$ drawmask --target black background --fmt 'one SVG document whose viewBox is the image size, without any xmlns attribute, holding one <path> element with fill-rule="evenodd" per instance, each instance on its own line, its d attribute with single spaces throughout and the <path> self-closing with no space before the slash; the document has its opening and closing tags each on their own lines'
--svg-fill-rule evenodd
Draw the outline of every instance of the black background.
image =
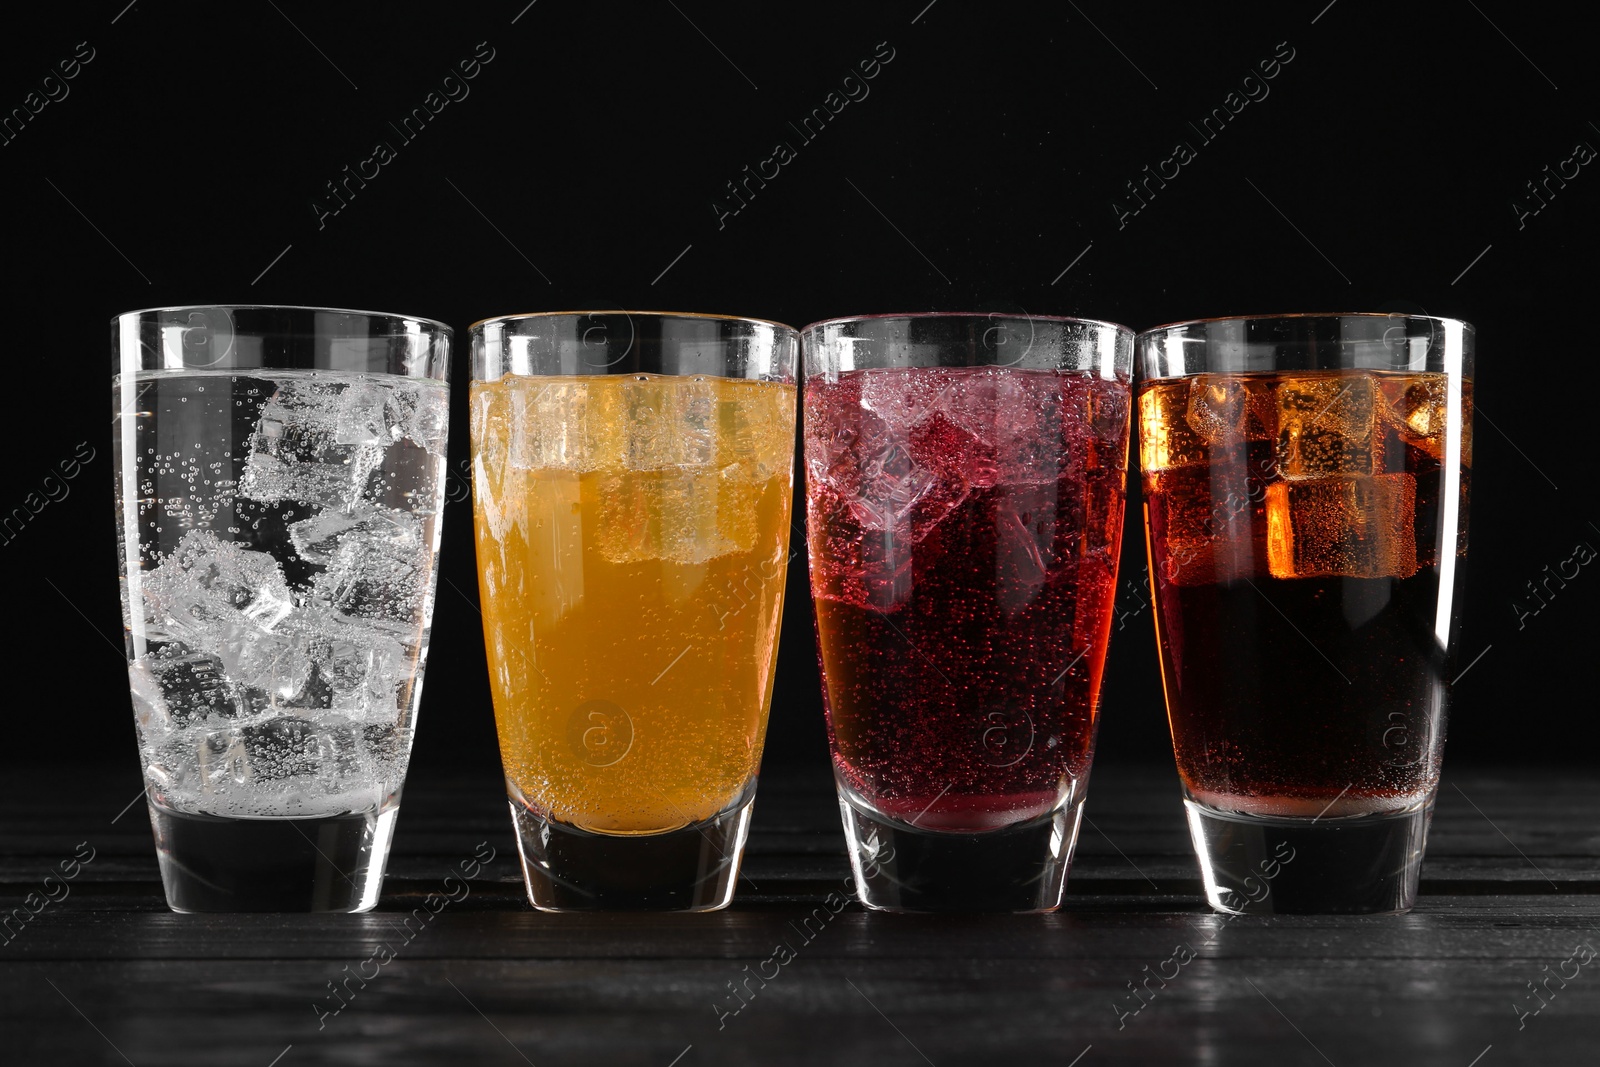
<svg viewBox="0 0 1600 1067">
<path fill-rule="evenodd" d="M 1593 305 L 1600 164 L 1590 163 L 1520 222 L 1512 202 L 1583 143 L 1600 148 L 1592 43 L 1569 18 L 1495 0 L 1474 4 L 1056 5 L 1022 8 L 945 0 L 843 5 L 580 4 L 168 3 L 114 1 L 8 10 L 0 44 L 0 109 L 9 114 L 86 40 L 94 58 L 0 149 L 7 344 L 0 515 L 22 506 L 85 440 L 96 453 L 69 487 L 3 543 L 6 763 L 136 762 L 121 649 L 112 500 L 108 320 L 119 311 L 172 304 L 261 302 L 368 308 L 439 318 L 458 328 L 451 470 L 467 457 L 465 326 L 510 312 L 618 306 L 751 315 L 796 324 L 857 312 L 955 310 L 1082 315 L 1143 327 L 1190 317 L 1293 311 L 1419 311 L 1465 318 L 1479 327 L 1478 398 L 1468 585 L 1448 750 L 1451 761 L 1590 762 L 1596 700 L 1587 686 L 1599 578 L 1592 563 L 1537 606 L 1524 587 L 1600 537 L 1593 487 L 1595 351 L 1584 339 Z M 437 610 L 414 767 L 497 766 L 467 505 L 447 509 Z M 1137 491 L 1130 492 L 1120 609 L 1103 698 L 1100 760 L 1169 760 L 1143 562 Z M 824 764 L 826 755 L 802 556 L 793 563 L 767 760 Z M 390 128 L 476 52 L 494 56 L 410 144 Z M 1294 55 L 1210 144 L 1189 129 L 1270 57 Z M 1182 139 L 1198 156 L 1121 225 L 1112 202 Z M 810 144 L 791 129 L 870 57 L 893 56 Z M 384 139 L 398 154 L 338 212 L 319 219 L 313 203 Z M 737 213 L 719 219 L 715 203 L 782 140 L 798 154 Z"/>
</svg>

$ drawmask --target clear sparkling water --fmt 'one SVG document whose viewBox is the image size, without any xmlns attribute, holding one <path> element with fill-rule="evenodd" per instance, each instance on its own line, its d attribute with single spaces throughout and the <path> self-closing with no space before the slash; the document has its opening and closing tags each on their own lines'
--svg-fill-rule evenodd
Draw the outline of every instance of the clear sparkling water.
<svg viewBox="0 0 1600 1067">
<path fill-rule="evenodd" d="M 430 622 L 445 456 L 448 390 L 441 382 L 388 375 L 332 371 L 146 371 L 116 382 L 124 617 L 130 648 L 130 680 L 140 746 L 153 798 L 164 810 L 239 818 L 309 818 L 383 810 L 397 797 L 409 754 Z"/>
</svg>

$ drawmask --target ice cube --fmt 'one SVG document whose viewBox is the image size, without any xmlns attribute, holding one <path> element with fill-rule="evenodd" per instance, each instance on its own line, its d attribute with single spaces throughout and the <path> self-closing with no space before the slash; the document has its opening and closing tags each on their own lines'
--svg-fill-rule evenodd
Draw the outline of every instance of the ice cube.
<svg viewBox="0 0 1600 1067">
<path fill-rule="evenodd" d="M 1125 383 L 1085 379 L 1075 376 L 1067 380 L 1064 426 L 1069 429 L 1079 424 L 1081 410 L 1081 423 L 1088 431 L 1085 452 L 1085 467 L 1125 470 L 1129 436 L 1129 395 Z"/>
<path fill-rule="evenodd" d="M 561 470 L 586 471 L 620 463 L 627 427 L 622 421 L 620 383 L 537 378 L 503 380 L 508 417 L 507 467 L 519 470 Z"/>
<path fill-rule="evenodd" d="M 302 558 L 325 567 L 312 581 L 311 598 L 329 605 L 345 615 L 388 619 L 403 623 L 412 621 L 426 593 L 427 579 L 421 524 L 412 513 L 362 502 L 347 511 L 326 512 L 289 525 L 290 538 Z"/>
<path fill-rule="evenodd" d="M 342 445 L 388 445 L 394 440 L 385 412 L 392 392 L 388 387 L 373 381 L 355 381 L 348 384 L 338 397 L 332 442 Z"/>
<path fill-rule="evenodd" d="M 861 466 L 857 492 L 850 500 L 851 510 L 864 528 L 881 531 L 905 524 L 914 505 L 934 486 L 936 479 L 932 472 L 916 464 L 906 439 L 879 439 L 865 454 L 858 453 L 856 462 Z"/>
<path fill-rule="evenodd" d="M 675 465 L 679 454 L 682 429 L 677 418 L 675 399 L 668 383 L 641 376 L 635 379 L 622 379 L 621 407 L 623 420 L 620 426 L 610 428 L 623 437 L 625 446 L 625 467 L 634 470 L 658 470 Z"/>
<path fill-rule="evenodd" d="M 949 396 L 963 386 L 969 390 L 981 390 L 983 380 L 959 382 L 950 374 L 938 375 L 924 373 L 922 368 L 885 368 L 860 371 L 859 389 L 860 407 L 882 420 L 889 435 L 902 441 L 908 440 L 911 432 L 916 425 L 935 411 L 948 406 Z M 963 405 L 956 403 L 955 407 L 958 412 Z"/>
<path fill-rule="evenodd" d="M 262 407 L 237 489 L 242 498 L 262 502 L 286 501 L 328 507 L 349 507 L 362 494 L 372 473 L 380 467 L 390 438 L 382 414 L 387 387 L 372 382 L 336 383 L 296 379 L 281 381 L 272 397 Z"/>
<path fill-rule="evenodd" d="M 324 717 L 315 721 L 297 716 L 281 716 L 264 723 L 242 727 L 235 735 L 217 739 L 228 743 L 221 762 L 236 779 L 242 770 L 246 780 L 262 784 L 302 777 L 331 781 L 360 773 L 360 747 L 356 728 L 334 717 Z"/>
<path fill-rule="evenodd" d="M 1208 456 L 1205 441 L 1192 429 L 1188 421 L 1189 383 L 1185 380 L 1155 382 L 1148 386 L 1139 398 L 1140 416 L 1139 424 L 1141 467 L 1146 472 L 1158 472 L 1177 467 L 1206 463 Z"/>
<path fill-rule="evenodd" d="M 335 444 L 344 384 L 312 379 L 283 379 L 276 383 L 276 390 L 260 409 L 255 434 L 272 454 L 287 459 L 315 459 Z"/>
<path fill-rule="evenodd" d="M 239 785 L 252 781 L 254 776 L 252 765 L 241 731 L 237 728 L 232 727 L 210 731 L 193 739 L 200 789 L 208 793 L 228 793 L 230 784 Z M 169 768 L 186 769 L 187 760 L 171 759 L 164 763 Z M 179 785 L 187 785 L 186 776 L 180 776 Z"/>
<path fill-rule="evenodd" d="M 493 542 L 503 543 L 510 530 L 523 521 L 528 491 L 524 488 L 527 472 L 513 467 L 510 460 L 514 431 L 505 392 L 499 387 L 488 387 L 475 382 L 471 396 L 471 433 L 473 444 L 472 475 L 473 498 L 478 514 L 488 526 Z"/>
<path fill-rule="evenodd" d="M 721 416 L 716 384 L 702 377 L 678 377 L 668 382 L 673 425 L 667 427 L 665 451 L 670 454 L 670 462 L 687 466 L 708 467 L 717 465 L 719 458 L 719 428 Z"/>
<path fill-rule="evenodd" d="M 826 396 L 807 415 L 804 455 L 808 466 L 808 476 L 814 482 L 828 484 L 846 496 L 854 495 L 858 490 L 861 478 L 860 456 L 876 447 L 877 442 L 888 439 L 888 425 L 869 411 L 849 401 L 848 388 L 857 382 L 847 378 L 840 381 L 840 397 Z"/>
<path fill-rule="evenodd" d="M 915 414 L 910 436 L 913 441 L 930 440 L 931 447 L 914 449 L 919 465 L 959 473 L 959 480 L 984 487 L 1002 483 L 1039 483 L 1056 480 L 1069 449 L 1063 448 L 1063 378 L 1052 374 L 1020 373 L 1002 367 L 920 369 L 922 377 L 908 380 L 907 418 Z"/>
<path fill-rule="evenodd" d="M 1267 489 L 1268 553 L 1271 575 L 1276 578 L 1336 576 L 1372 578 L 1407 578 L 1416 572 L 1418 566 L 1414 525 L 1416 486 L 1413 476 L 1404 472 L 1367 476 L 1351 476 L 1276 482 Z"/>
<path fill-rule="evenodd" d="M 997 392 L 1005 378 L 1002 369 L 989 367 L 953 368 L 926 368 L 906 372 L 901 387 L 907 392 L 903 412 L 912 429 L 939 414 L 984 444 L 992 444 L 996 427 Z M 873 405 L 894 409 L 888 398 L 874 396 Z M 887 389 L 887 382 L 878 382 L 879 388 Z"/>
<path fill-rule="evenodd" d="M 1429 374 L 1403 377 L 1382 377 L 1377 380 L 1380 393 L 1379 409 L 1384 423 L 1392 429 L 1402 443 L 1420 449 L 1438 461 L 1443 462 L 1449 405 L 1448 380 L 1444 375 Z M 1466 461 L 1470 465 L 1470 406 L 1464 403 L 1465 412 L 1462 424 L 1464 438 L 1462 450 Z M 1391 469 L 1400 469 L 1404 460 L 1397 456 L 1388 460 Z"/>
<path fill-rule="evenodd" d="M 131 682 L 136 693 L 143 691 L 150 703 L 164 712 L 166 723 L 182 727 L 207 718 L 224 719 L 237 717 L 242 711 L 239 688 L 230 677 L 221 658 L 203 651 L 195 651 L 180 643 L 174 642 L 130 665 Z M 148 681 L 153 681 L 159 692 L 159 704 L 153 698 Z"/>
<path fill-rule="evenodd" d="M 147 657 L 128 664 L 131 699 L 137 724 L 142 733 L 146 728 L 158 733 L 174 725 L 160 686 L 150 666 Z"/>
<path fill-rule="evenodd" d="M 219 654 L 227 665 L 230 673 L 245 690 L 245 701 L 250 711 L 257 712 L 268 706 L 303 706 L 304 694 L 312 683 L 312 663 L 307 642 L 300 633 L 264 633 L 242 629 L 220 647 Z M 291 618 L 285 625 L 291 629 L 297 628 L 297 620 Z"/>
<path fill-rule="evenodd" d="M 1252 442 L 1276 442 L 1278 438 L 1278 401 L 1272 378 L 1251 377 L 1240 378 L 1246 397 L 1246 412 L 1244 431 L 1246 439 Z"/>
<path fill-rule="evenodd" d="M 1279 432 L 1278 456 L 1280 473 L 1287 479 L 1319 478 L 1341 474 L 1371 475 L 1374 470 L 1373 436 L 1375 413 L 1373 380 L 1368 374 L 1354 373 L 1312 376 L 1284 376 L 1277 381 Z"/>
<path fill-rule="evenodd" d="M 999 373 L 994 383 L 992 406 L 988 412 L 993 427 L 982 437 L 992 450 L 1000 481 L 1009 484 L 1055 482 L 1066 465 L 1083 462 L 1084 457 L 1072 455 L 1074 445 L 1082 447 L 1082 426 L 1068 427 L 1063 425 L 1067 413 L 1062 390 L 1063 379 L 1054 375 L 1026 373 Z"/>
<path fill-rule="evenodd" d="M 643 476 L 630 477 L 618 472 L 601 472 L 598 477 L 598 521 L 594 524 L 592 535 L 602 555 L 613 563 L 629 563 L 661 558 L 658 493 L 646 485 Z"/>
<path fill-rule="evenodd" d="M 603 556 L 614 562 L 657 560 L 698 565 L 732 552 L 747 551 L 754 546 L 758 489 L 746 480 L 736 464 L 721 471 L 682 467 L 656 471 L 603 472 L 599 476 L 600 515 L 593 531 Z"/>
<path fill-rule="evenodd" d="M 1242 380 L 1235 376 L 1204 374 L 1191 377 L 1186 414 L 1186 421 L 1190 429 L 1208 445 L 1225 445 L 1239 442 L 1243 436 L 1247 411 L 1247 394 Z"/>
<path fill-rule="evenodd" d="M 363 507 L 359 513 L 327 512 L 289 524 L 288 531 L 291 542 L 302 559 L 327 566 L 345 544 L 344 534 L 356 536 L 370 523 L 370 509 Z"/>
<path fill-rule="evenodd" d="M 276 559 L 269 554 L 224 541 L 208 530 L 188 530 L 168 558 L 141 579 L 147 622 L 194 646 L 215 648 L 219 639 L 232 636 L 236 629 L 255 629 L 271 632 L 293 611 L 293 598 Z"/>
<path fill-rule="evenodd" d="M 720 542 L 729 546 L 729 551 L 745 553 L 754 549 L 759 535 L 759 507 L 765 483 L 752 481 L 744 464 L 732 463 L 717 473 L 718 492 L 716 508 L 717 529 Z"/>
<path fill-rule="evenodd" d="M 333 464 L 299 460 L 285 460 L 265 452 L 253 452 L 247 459 L 239 481 L 238 494 L 244 499 L 267 503 L 288 502 L 329 507 L 344 507 L 360 495 L 365 486 L 366 477 L 377 465 L 364 458 L 360 466 L 353 466 L 348 459 Z"/>
<path fill-rule="evenodd" d="M 286 457 L 274 452 L 271 439 L 258 435 L 255 442 L 261 446 L 248 456 L 239 481 L 238 495 L 246 499 L 265 503 L 287 502 L 332 508 L 349 508 L 363 493 L 371 476 L 382 464 L 385 450 L 383 446 L 371 444 L 333 446 L 321 454 L 332 457 L 329 461 Z"/>
<path fill-rule="evenodd" d="M 993 486 L 1001 477 L 992 447 L 962 425 L 952 422 L 946 412 L 937 412 L 913 428 L 906 453 L 914 465 L 928 474 L 937 484 L 936 491 L 959 502 L 972 484 Z"/>
<path fill-rule="evenodd" d="M 650 473 L 647 509 L 659 545 L 659 558 L 681 563 L 701 564 L 736 550 L 736 546 L 725 538 L 718 520 L 722 486 L 719 472 L 682 468 Z"/>
<path fill-rule="evenodd" d="M 329 688 L 328 706 L 357 720 L 393 721 L 399 710 L 399 695 L 411 682 L 411 656 L 393 634 L 348 622 L 337 625 L 326 622 L 312 648 L 318 672 Z"/>
<path fill-rule="evenodd" d="M 746 467 L 751 480 L 761 483 L 792 469 L 792 458 L 796 413 L 792 391 L 763 383 L 724 383 L 723 392 L 716 404 L 720 454 L 722 462 L 735 461 Z"/>
<path fill-rule="evenodd" d="M 1211 491 L 1211 470 L 1207 467 L 1187 467 L 1146 473 L 1145 494 L 1157 512 L 1156 521 L 1162 537 L 1184 541 L 1210 540 L 1217 535 L 1213 518 L 1214 503 Z"/>
<path fill-rule="evenodd" d="M 1113 468 L 1087 471 L 1083 482 L 1084 490 L 1081 549 L 1083 555 L 1108 559 L 1114 565 L 1120 552 L 1121 536 L 1125 507 L 1125 481 L 1122 470 Z"/>
<path fill-rule="evenodd" d="M 448 412 L 448 393 L 432 383 L 406 383 L 392 386 L 386 401 L 384 416 L 391 440 L 408 439 L 432 455 L 443 457 L 446 451 Z"/>
</svg>

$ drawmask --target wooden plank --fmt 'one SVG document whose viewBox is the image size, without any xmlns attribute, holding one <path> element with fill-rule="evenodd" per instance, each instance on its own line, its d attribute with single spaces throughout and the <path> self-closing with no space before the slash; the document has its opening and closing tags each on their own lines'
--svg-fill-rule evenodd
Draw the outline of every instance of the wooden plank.
<svg viewBox="0 0 1600 1067">
<path fill-rule="evenodd" d="M 1576 965 L 1578 946 L 1600 947 L 1596 776 L 1579 772 L 1461 771 L 1441 794 L 1418 909 L 1401 918 L 1217 917 L 1202 905 L 1171 767 L 1098 770 L 1066 909 L 1051 916 L 911 917 L 818 907 L 849 873 L 827 774 L 779 771 L 764 781 L 742 889 L 733 909 L 709 915 L 543 915 L 526 906 L 498 781 L 444 776 L 412 783 L 381 908 L 365 916 L 177 916 L 165 909 L 143 812 L 110 820 L 138 789 L 114 778 L 53 804 L 26 773 L 0 804 L 0 903 L 13 903 L 85 839 L 98 850 L 65 897 L 0 945 L 0 1042 L 5 1062 L 214 1064 L 403 1063 L 673 1064 L 902 1064 L 1019 1061 L 1102 1063 L 1429 1063 L 1590 1062 L 1600 1014 L 1600 964 Z M 466 896 L 423 923 L 425 897 L 480 840 L 500 851 Z"/>
<path fill-rule="evenodd" d="M 652 1064 L 661 1067 L 692 1045 L 695 1063 L 813 1063 L 874 1064 L 993 1062 L 992 1057 L 1064 1063 L 1092 1044 L 1095 1062 L 1296 1063 L 1468 1063 L 1486 1047 L 1496 1046 L 1495 1062 L 1590 1062 L 1600 985 L 1585 969 L 1535 1016 L 1520 1018 L 1512 1006 L 1539 971 L 1535 958 L 1355 959 L 1289 955 L 1201 954 L 1138 1001 L 1126 986 L 1166 956 L 1100 959 L 885 958 L 869 955 L 843 960 L 804 950 L 764 985 L 752 980 L 741 998 L 728 989 L 746 973 L 729 962 L 701 960 L 507 960 L 398 958 L 336 1000 L 325 982 L 330 969 L 288 961 L 202 960 L 0 966 L 8 996 L 0 1013 L 0 1041 L 51 1051 L 50 1062 L 117 1062 L 85 1017 L 133 1063 L 263 1064 L 292 1043 L 296 1062 L 495 1062 Z"/>
</svg>

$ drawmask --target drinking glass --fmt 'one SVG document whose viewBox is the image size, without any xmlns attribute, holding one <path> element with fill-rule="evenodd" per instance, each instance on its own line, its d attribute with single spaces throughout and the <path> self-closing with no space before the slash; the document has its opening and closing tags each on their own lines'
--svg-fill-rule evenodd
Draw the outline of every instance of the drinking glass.
<svg viewBox="0 0 1600 1067">
<path fill-rule="evenodd" d="M 173 911 L 365 911 L 378 900 L 412 740 L 429 636 L 444 478 L 450 328 L 435 321 L 380 313 L 299 307 L 233 306 L 165 308 L 130 312 L 112 319 L 120 562 L 130 684 L 149 807 L 167 900 Z"/>
<path fill-rule="evenodd" d="M 1133 332 L 1115 324 L 1060 318 L 932 314 L 838 318 L 805 328 L 805 457 L 812 596 L 835 776 L 858 896 L 870 908 L 900 911 L 1049 911 L 1059 906 L 1078 831 L 1096 732 L 1099 687 L 1109 639 L 1124 507 Z"/>
<path fill-rule="evenodd" d="M 1140 334 L 1140 443 L 1156 624 L 1170 726 L 1191 831 L 1210 904 L 1220 911 L 1398 913 L 1412 907 L 1439 775 L 1465 552 L 1471 457 L 1473 327 L 1458 320 L 1407 315 L 1345 314 L 1216 319 L 1165 326 Z"/>
<path fill-rule="evenodd" d="M 484 627 L 502 759 L 530 902 L 541 910 L 632 909 L 707 911 L 727 906 L 734 890 L 751 813 L 771 696 L 788 553 L 793 475 L 796 332 L 783 324 L 734 317 L 617 311 L 521 315 L 486 320 L 471 327 L 473 371 L 471 402 L 475 519 Z"/>
</svg>

